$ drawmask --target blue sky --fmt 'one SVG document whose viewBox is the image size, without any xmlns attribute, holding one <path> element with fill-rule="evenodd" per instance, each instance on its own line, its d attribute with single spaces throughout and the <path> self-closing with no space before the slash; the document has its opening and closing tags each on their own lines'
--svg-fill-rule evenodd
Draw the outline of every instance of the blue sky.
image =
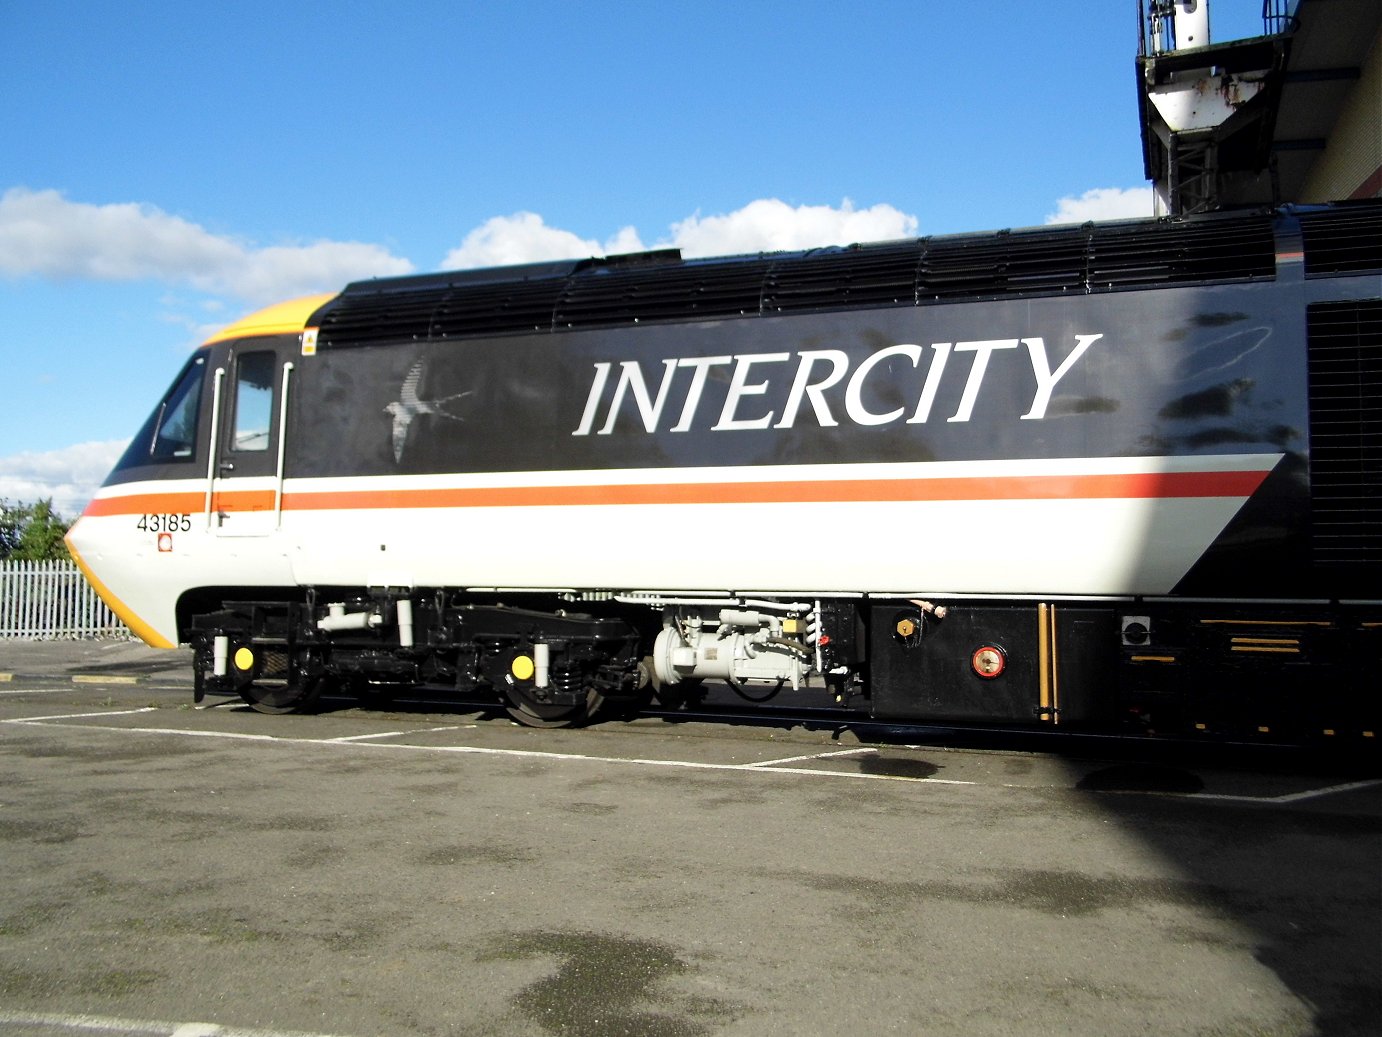
<svg viewBox="0 0 1382 1037">
<path fill-rule="evenodd" d="M 687 254 L 715 254 L 1150 213 L 1136 120 L 1136 0 L 911 2 L 699 0 L 692 2 L 321 2 L 242 0 L 227 4 L 0 1 L 0 444 L 0 497 L 23 501 L 52 496 L 60 510 L 75 515 L 195 344 L 208 332 L 264 304 L 371 276 L 679 244 Z M 1260 0 L 1217 0 L 1212 28 L 1217 41 L 1260 34 Z"/>
</svg>

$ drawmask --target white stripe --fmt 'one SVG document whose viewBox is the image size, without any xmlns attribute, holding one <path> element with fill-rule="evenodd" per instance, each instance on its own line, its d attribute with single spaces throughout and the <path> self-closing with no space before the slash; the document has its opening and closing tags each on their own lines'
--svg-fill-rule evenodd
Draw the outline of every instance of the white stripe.
<svg viewBox="0 0 1382 1037">
<path fill-rule="evenodd" d="M 341 743 L 360 742 L 372 740 L 402 737 L 413 734 L 438 732 L 456 730 L 460 729 L 459 725 L 432 728 L 412 729 L 403 731 L 347 736 L 323 740 L 329 743 L 337 744 Z"/>
<path fill-rule="evenodd" d="M 1382 785 L 1382 779 L 1361 781 L 1338 785 L 1316 790 L 1311 790 L 1290 794 L 1275 798 L 1273 802 L 1295 802 L 1354 790 Z"/>
<path fill-rule="evenodd" d="M 1382 785 L 1382 779 L 1348 783 L 1275 796 L 1255 796 L 1238 794 L 1201 792 L 1191 793 L 1145 789 L 1112 789 L 1096 790 L 1099 794 L 1108 795 L 1131 796 L 1142 795 L 1166 798 L 1204 800 L 1209 801 L 1284 805 L 1374 786 Z"/>
<path fill-rule="evenodd" d="M 877 755 L 879 750 L 872 748 L 862 747 L 855 749 L 829 752 L 792 757 L 778 760 L 768 760 L 739 766 L 745 769 L 765 767 L 775 767 L 783 764 L 845 756 L 870 754 Z"/>
<path fill-rule="evenodd" d="M 1361 781 L 1265 798 L 1229 795 L 1203 794 L 1192 794 L 1186 798 L 1198 798 L 1245 802 L 1269 802 L 1281 804 L 1293 803 L 1375 786 L 1382 785 L 1382 779 Z"/>
<path fill-rule="evenodd" d="M 64 720 L 139 714 L 156 711 L 158 707 L 143 707 L 137 709 L 118 711 L 105 711 L 88 713 L 5 719 L 1 723 L 22 725 Z M 105 730 L 120 730 L 101 727 L 97 725 L 73 725 L 80 727 L 92 727 Z"/>
<path fill-rule="evenodd" d="M 130 1037 L 336 1037 L 336 1035 L 298 1031 L 254 1029 L 199 1022 L 179 1022 L 139 1019 L 127 1019 L 80 1014 L 22 1012 L 0 1009 L 0 1026 L 48 1027 L 59 1030 L 124 1034 Z"/>
<path fill-rule="evenodd" d="M 284 493 L 535 487 L 720 483 L 802 482 L 846 480 L 913 480 L 1054 476 L 1162 474 L 1167 473 L 1264 471 L 1272 469 L 1284 455 L 1277 453 L 1192 456 L 1089 457 L 971 461 L 773 465 L 754 466 L 531 471 L 400 476 L 357 476 L 287 479 Z M 151 493 L 197 492 L 204 488 L 204 481 L 163 480 L 123 484 L 97 491 L 100 499 Z M 271 476 L 261 480 L 241 479 L 240 488 L 271 487 L 274 482 Z"/>
<path fill-rule="evenodd" d="M 369 749 L 389 749 L 430 753 L 445 753 L 562 761 L 700 770 L 809 775 L 818 777 L 902 781 L 924 781 L 934 784 L 973 785 L 977 782 L 930 778 L 920 779 L 878 774 L 857 773 L 776 766 L 787 761 L 770 761 L 768 766 L 756 764 L 720 764 L 691 761 L 612 757 L 530 750 L 517 750 L 470 746 L 430 746 L 337 739 L 305 739 L 253 734 L 142 727 L 110 727 L 99 725 L 56 723 L 60 720 L 116 714 L 80 714 L 69 718 L 52 717 L 2 721 L 12 724 L 200 738 L 272 742 L 287 745 L 329 747 L 355 747 Z"/>
<path fill-rule="evenodd" d="M 281 743 L 285 745 L 328 747 L 352 747 L 483 756 L 714 771 L 786 774 L 840 779 L 894 781 L 953 786 L 983 786 L 983 782 L 932 777 L 916 777 L 783 766 L 793 762 L 878 753 L 869 747 L 740 764 L 722 764 L 680 760 L 612 757 L 534 750 L 519 750 L 472 746 L 433 746 L 366 741 L 370 738 L 400 737 L 410 734 L 462 729 L 460 725 L 329 739 L 308 739 L 244 733 L 58 723 L 63 720 L 122 715 L 154 711 L 151 707 L 138 710 L 4 720 L 0 723 L 142 734 Z M 1275 796 L 1255 796 L 1209 793 L 1187 793 L 1125 789 L 1095 790 L 1101 795 L 1142 795 L 1227 802 L 1286 804 L 1381 785 L 1382 778 Z M 1032 790 L 1031 785 L 999 783 L 994 787 Z"/>
</svg>

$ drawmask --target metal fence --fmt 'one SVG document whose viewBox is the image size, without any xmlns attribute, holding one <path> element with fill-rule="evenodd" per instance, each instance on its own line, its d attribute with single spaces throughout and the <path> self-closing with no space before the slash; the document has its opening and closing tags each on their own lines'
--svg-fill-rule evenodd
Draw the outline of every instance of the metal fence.
<svg viewBox="0 0 1382 1037">
<path fill-rule="evenodd" d="M 131 633 L 99 598 L 73 563 L 64 561 L 22 562 L 0 562 L 0 637 L 39 639 L 102 637 L 130 637 Z"/>
</svg>

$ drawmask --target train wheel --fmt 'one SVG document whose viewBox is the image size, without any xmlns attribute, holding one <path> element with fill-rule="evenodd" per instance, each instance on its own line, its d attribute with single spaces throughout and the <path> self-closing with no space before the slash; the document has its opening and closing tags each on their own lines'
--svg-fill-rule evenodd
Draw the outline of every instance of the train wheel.
<svg viewBox="0 0 1382 1037">
<path fill-rule="evenodd" d="M 251 683 L 240 690 L 241 697 L 252 709 L 265 714 L 279 714 L 302 713 L 311 711 L 322 694 L 332 682 L 327 677 L 301 678 L 284 684 L 269 684 L 263 685 Z"/>
<path fill-rule="evenodd" d="M 576 705 L 559 705 L 542 702 L 532 694 L 533 688 L 514 682 L 506 688 L 507 712 L 519 723 L 536 728 L 555 728 L 577 726 L 586 722 L 597 712 L 603 700 L 602 695 L 594 689 L 588 690 L 584 703 Z"/>
</svg>

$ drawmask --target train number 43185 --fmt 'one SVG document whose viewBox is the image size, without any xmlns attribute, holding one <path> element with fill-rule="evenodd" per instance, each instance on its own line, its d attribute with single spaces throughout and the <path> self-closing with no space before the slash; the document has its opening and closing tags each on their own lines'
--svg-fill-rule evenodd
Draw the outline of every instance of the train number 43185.
<svg viewBox="0 0 1382 1037">
<path fill-rule="evenodd" d="M 192 526 L 190 514 L 162 513 L 142 514 L 138 522 L 136 528 L 142 531 L 155 533 L 174 532 L 186 532 L 191 530 Z"/>
</svg>

